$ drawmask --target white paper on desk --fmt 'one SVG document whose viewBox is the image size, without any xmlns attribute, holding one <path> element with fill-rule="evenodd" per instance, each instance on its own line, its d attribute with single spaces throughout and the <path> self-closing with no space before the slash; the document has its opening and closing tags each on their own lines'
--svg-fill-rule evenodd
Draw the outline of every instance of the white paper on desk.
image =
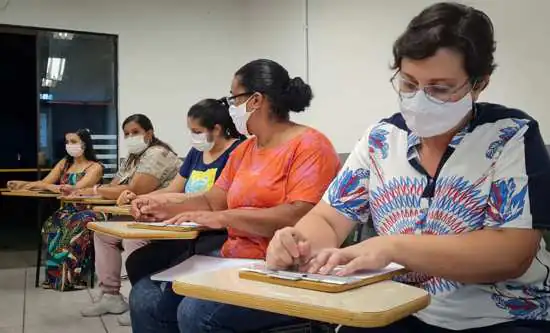
<svg viewBox="0 0 550 333">
<path fill-rule="evenodd" d="M 387 266 L 379 270 L 369 271 L 361 271 L 354 273 L 356 274 L 348 275 L 355 278 L 363 279 L 381 275 L 389 273 L 395 271 L 404 269 L 404 266 L 400 265 L 396 263 L 391 263 Z M 343 268 L 345 266 L 338 266 L 333 270 L 332 274 L 335 274 Z"/>
<path fill-rule="evenodd" d="M 201 273 L 219 270 L 224 268 L 241 267 L 261 262 L 261 260 L 247 259 L 237 259 L 213 257 L 200 255 L 196 255 L 175 266 L 152 276 L 151 279 L 155 281 L 165 281 L 170 282 L 187 275 L 197 273 Z"/>
<path fill-rule="evenodd" d="M 186 222 L 179 224 L 168 224 L 165 222 L 141 222 L 137 221 L 136 223 L 138 223 L 146 225 L 162 227 L 165 226 L 175 227 L 188 228 L 196 228 L 201 226 L 200 224 L 193 222 Z"/>
<path fill-rule="evenodd" d="M 334 275 L 344 267 L 342 266 L 338 266 L 333 270 L 331 274 L 327 275 L 306 273 L 289 271 L 279 271 L 271 270 L 266 267 L 265 262 L 263 262 L 250 265 L 250 266 L 241 268 L 241 270 L 249 271 L 267 275 L 271 277 L 296 281 L 301 280 L 327 283 L 340 285 L 349 284 L 362 280 L 386 274 L 395 271 L 403 269 L 404 267 L 398 264 L 392 263 L 383 269 L 370 271 L 361 271 L 351 275 L 345 276 L 340 276 Z"/>
</svg>

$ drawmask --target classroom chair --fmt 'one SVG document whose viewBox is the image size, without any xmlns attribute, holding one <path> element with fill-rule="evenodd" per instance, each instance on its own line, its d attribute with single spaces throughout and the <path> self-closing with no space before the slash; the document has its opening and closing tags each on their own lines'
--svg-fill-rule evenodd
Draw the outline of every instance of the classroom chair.
<svg viewBox="0 0 550 333">
<path fill-rule="evenodd" d="M 377 235 L 374 229 L 373 222 L 371 218 L 366 223 L 358 223 L 350 233 L 342 245 L 342 247 L 345 247 L 356 244 L 369 238 Z"/>
<path fill-rule="evenodd" d="M 51 203 L 53 202 L 49 200 L 45 202 L 38 201 L 37 205 L 38 219 L 38 243 L 36 260 L 35 277 L 35 287 L 38 287 L 40 283 L 40 274 L 42 265 L 44 261 L 43 258 L 44 254 L 43 250 L 45 245 L 44 238 L 42 234 L 42 230 L 46 221 L 44 217 L 46 215 L 48 216 L 56 210 L 57 210 L 57 205 Z M 47 205 L 45 210 L 43 205 Z M 46 211 L 47 214 L 44 214 L 44 211 Z"/>
</svg>

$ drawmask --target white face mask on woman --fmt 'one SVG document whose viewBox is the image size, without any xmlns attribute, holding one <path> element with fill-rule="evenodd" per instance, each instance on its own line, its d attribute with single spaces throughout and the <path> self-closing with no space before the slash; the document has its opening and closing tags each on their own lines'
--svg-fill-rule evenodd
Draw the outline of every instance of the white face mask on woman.
<svg viewBox="0 0 550 333">
<path fill-rule="evenodd" d="M 67 154 L 73 157 L 79 157 L 83 155 L 84 151 L 82 144 L 66 144 L 66 150 Z"/>
<path fill-rule="evenodd" d="M 204 133 L 191 133 L 191 143 L 192 147 L 202 152 L 209 151 L 213 148 L 214 144 L 214 142 L 209 142 L 208 140 L 208 136 L 207 132 L 202 132 Z"/>
<path fill-rule="evenodd" d="M 472 96 L 470 92 L 466 94 L 463 98 L 455 102 L 436 102 L 428 98 L 423 90 L 418 90 L 412 98 L 402 97 L 400 100 L 400 105 L 401 113 L 408 127 L 412 132 L 420 137 L 425 138 L 431 137 L 443 134 L 449 131 L 458 125 L 467 115 L 472 110 L 473 104 Z"/>
<path fill-rule="evenodd" d="M 125 138 L 124 143 L 129 153 L 137 155 L 141 153 L 147 149 L 148 145 L 149 144 L 145 142 L 145 136 L 143 135 L 137 135 Z"/>
<path fill-rule="evenodd" d="M 229 113 L 233 121 L 238 132 L 244 135 L 249 136 L 250 134 L 248 130 L 248 121 L 253 111 L 248 112 L 246 107 L 248 102 L 252 96 L 244 102 L 237 106 L 233 105 L 229 105 Z"/>
</svg>

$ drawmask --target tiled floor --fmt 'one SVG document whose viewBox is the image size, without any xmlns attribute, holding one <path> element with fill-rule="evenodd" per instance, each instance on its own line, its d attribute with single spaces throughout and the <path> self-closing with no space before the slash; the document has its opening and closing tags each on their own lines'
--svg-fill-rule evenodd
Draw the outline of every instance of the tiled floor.
<svg viewBox="0 0 550 333">
<path fill-rule="evenodd" d="M 4 269 L 8 269 L 30 267 L 36 264 L 36 250 L 26 250 L 22 251 L 0 251 L 0 270 Z"/>
<path fill-rule="evenodd" d="M 119 327 L 115 316 L 105 316 L 98 318 L 84 318 L 79 314 L 79 310 L 91 302 L 91 293 L 97 292 L 97 289 L 68 292 L 60 292 L 34 287 L 34 267 L 26 268 L 0 269 L 0 333 L 57 333 L 62 332 L 97 333 L 130 333 L 131 329 L 127 327 Z M 123 293 L 127 296 L 129 291 L 129 281 L 124 281 Z"/>
</svg>

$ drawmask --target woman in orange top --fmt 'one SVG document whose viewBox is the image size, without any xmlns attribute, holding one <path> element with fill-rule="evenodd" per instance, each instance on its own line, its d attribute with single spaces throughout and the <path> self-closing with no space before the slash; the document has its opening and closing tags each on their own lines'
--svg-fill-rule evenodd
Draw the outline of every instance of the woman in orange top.
<svg viewBox="0 0 550 333">
<path fill-rule="evenodd" d="M 164 220 L 169 218 L 172 223 L 194 221 L 214 229 L 228 228 L 228 238 L 219 255 L 232 258 L 265 258 L 267 246 L 275 231 L 286 226 L 292 226 L 318 202 L 339 168 L 338 156 L 329 140 L 321 133 L 311 128 L 290 121 L 289 111 L 302 112 L 308 107 L 312 98 L 311 88 L 299 78 L 290 78 L 287 71 L 278 63 L 268 60 L 257 60 L 247 64 L 237 71 L 231 86 L 230 113 L 238 130 L 245 135 L 254 135 L 234 150 L 223 172 L 213 188 L 204 194 L 187 198 L 178 203 L 157 200 L 145 197 L 132 202 L 133 215 L 140 220 Z M 178 323 L 181 331 L 198 333 L 202 332 L 255 331 L 257 325 L 266 325 L 256 316 L 265 317 L 263 312 L 228 305 L 177 296 L 164 286 L 157 286 L 149 279 L 143 279 L 135 285 L 130 296 L 130 303 L 133 332 L 178 332 Z M 292 318 L 271 315 L 265 318 L 275 325 L 290 323 Z"/>
</svg>

